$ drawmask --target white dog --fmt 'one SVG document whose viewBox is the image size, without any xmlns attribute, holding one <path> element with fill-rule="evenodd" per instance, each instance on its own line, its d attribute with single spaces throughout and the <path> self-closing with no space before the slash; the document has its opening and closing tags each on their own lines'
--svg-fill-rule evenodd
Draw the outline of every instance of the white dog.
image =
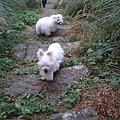
<svg viewBox="0 0 120 120">
<path fill-rule="evenodd" d="M 59 43 L 52 43 L 49 47 L 47 51 L 45 53 L 42 49 L 38 49 L 37 56 L 39 60 L 38 63 L 37 62 L 40 71 L 41 79 L 44 80 L 44 79 L 49 80 L 53 80 L 53 75 L 55 71 L 59 70 L 60 64 L 62 61 L 64 57 L 64 52 L 62 48 Z"/>
<path fill-rule="evenodd" d="M 47 36 L 51 35 L 51 32 L 55 32 L 57 29 L 57 25 L 60 25 L 63 21 L 63 16 L 60 14 L 56 14 L 58 15 L 53 15 L 49 17 L 44 17 L 38 20 L 36 24 L 36 31 L 38 35 L 43 34 L 45 34 Z"/>
</svg>

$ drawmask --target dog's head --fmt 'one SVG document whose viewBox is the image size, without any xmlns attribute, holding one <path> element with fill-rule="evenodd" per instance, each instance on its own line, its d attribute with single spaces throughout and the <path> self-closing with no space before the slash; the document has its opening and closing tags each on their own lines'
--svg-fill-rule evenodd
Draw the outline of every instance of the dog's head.
<svg viewBox="0 0 120 120">
<path fill-rule="evenodd" d="M 52 60 L 52 54 L 54 53 L 47 51 L 45 52 L 41 49 L 39 49 L 37 53 L 37 56 L 39 60 L 38 62 L 38 66 L 40 69 L 41 70 L 45 73 L 43 74 L 46 74 L 53 69 L 54 65 L 53 61 Z"/>
<path fill-rule="evenodd" d="M 63 16 L 60 14 L 56 14 L 58 15 L 53 15 L 51 16 L 55 21 L 56 24 L 61 25 L 63 21 Z"/>
</svg>

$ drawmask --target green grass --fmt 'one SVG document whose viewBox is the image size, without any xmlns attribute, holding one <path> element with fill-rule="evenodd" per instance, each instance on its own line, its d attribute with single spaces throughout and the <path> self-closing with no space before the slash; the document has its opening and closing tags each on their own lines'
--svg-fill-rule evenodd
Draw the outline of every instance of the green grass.
<svg viewBox="0 0 120 120">
<path fill-rule="evenodd" d="M 93 0 L 88 3 L 88 7 L 86 12 L 93 14 L 94 14 L 95 18 L 95 19 L 91 21 L 91 19 L 81 19 L 83 20 L 78 19 L 77 24 L 74 28 L 75 30 L 75 27 L 78 31 L 78 33 L 76 33 L 81 35 L 80 32 L 84 35 L 84 38 L 80 39 L 82 38 L 75 38 L 79 40 L 76 41 L 81 41 L 82 43 L 82 50 L 78 50 L 81 51 L 78 53 L 80 57 L 80 61 L 85 64 L 89 68 L 91 72 L 91 76 L 98 77 L 99 77 L 99 81 L 107 81 L 112 85 L 117 86 L 120 82 L 119 78 L 120 78 L 119 60 L 120 48 L 119 36 L 120 34 L 120 9 L 119 11 L 120 2 L 117 0 L 113 1 L 113 0 L 108 1 L 106 0 L 101 1 L 97 0 Z M 76 13 L 78 3 L 77 5 L 76 3 L 80 0 L 76 0 L 77 2 L 75 3 L 74 2 L 67 7 L 70 8 L 70 11 L 66 12 L 66 14 L 71 16 L 72 14 Z M 82 9 L 83 10 L 82 6 L 80 9 Z M 72 8 L 71 6 L 72 4 Z"/>
<path fill-rule="evenodd" d="M 8 75 L 6 74 L 10 71 L 8 70 L 12 70 L 15 66 L 14 60 L 12 58 L 12 50 L 15 44 L 21 43 L 25 42 L 25 34 L 21 32 L 19 32 L 15 31 L 17 32 L 12 32 L 8 34 L 4 37 L 0 39 L 0 47 L 1 45 L 0 50 L 0 77 L 4 77 Z"/>
<path fill-rule="evenodd" d="M 5 1 L 1 1 L 0 7 L 1 11 L 0 16 L 3 21 L 3 24 L 0 24 L 0 59 L 0 77 L 4 77 L 8 74 L 6 73 L 13 68 L 14 68 L 14 62 L 12 58 L 12 49 L 14 46 L 16 44 L 25 42 L 26 37 L 25 33 L 21 32 L 21 30 L 25 29 L 27 25 L 32 26 L 33 24 L 34 26 L 37 21 L 37 14 L 40 13 L 38 14 L 42 13 L 42 11 L 40 7 L 38 10 L 38 5 L 37 1 L 32 2 L 34 1 L 27 0 L 23 1 L 24 0 L 14 0 L 8 1 L 10 0 L 3 0 Z M 26 3 L 29 2 L 29 5 Z"/>
<path fill-rule="evenodd" d="M 74 1 L 70 0 L 69 3 L 68 3 L 64 13 L 66 14 L 64 15 L 74 16 L 75 16 L 75 15 L 79 10 L 83 9 L 84 3 L 84 1 L 82 0 L 76 0 Z"/>
</svg>

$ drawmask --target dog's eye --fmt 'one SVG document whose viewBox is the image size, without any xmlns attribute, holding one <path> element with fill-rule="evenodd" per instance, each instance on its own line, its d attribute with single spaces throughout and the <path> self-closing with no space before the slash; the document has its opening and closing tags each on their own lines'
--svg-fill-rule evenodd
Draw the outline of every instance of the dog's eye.
<svg viewBox="0 0 120 120">
<path fill-rule="evenodd" d="M 49 65 L 47 65 L 45 66 L 49 67 Z"/>
</svg>

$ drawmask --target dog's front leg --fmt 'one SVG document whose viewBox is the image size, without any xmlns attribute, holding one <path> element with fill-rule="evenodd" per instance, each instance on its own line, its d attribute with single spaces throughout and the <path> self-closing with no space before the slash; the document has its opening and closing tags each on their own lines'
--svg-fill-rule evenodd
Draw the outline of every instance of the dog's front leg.
<svg viewBox="0 0 120 120">
<path fill-rule="evenodd" d="M 53 81 L 53 71 L 51 71 L 49 75 L 49 78 L 48 79 L 52 81 Z"/>
<path fill-rule="evenodd" d="M 41 77 L 42 80 L 45 80 L 45 77 Z"/>
<path fill-rule="evenodd" d="M 41 80 L 45 80 L 46 79 L 45 75 L 43 71 L 40 71 Z"/>
<path fill-rule="evenodd" d="M 48 29 L 46 32 L 45 30 L 45 35 L 47 36 L 51 35 L 51 33 Z"/>
</svg>

